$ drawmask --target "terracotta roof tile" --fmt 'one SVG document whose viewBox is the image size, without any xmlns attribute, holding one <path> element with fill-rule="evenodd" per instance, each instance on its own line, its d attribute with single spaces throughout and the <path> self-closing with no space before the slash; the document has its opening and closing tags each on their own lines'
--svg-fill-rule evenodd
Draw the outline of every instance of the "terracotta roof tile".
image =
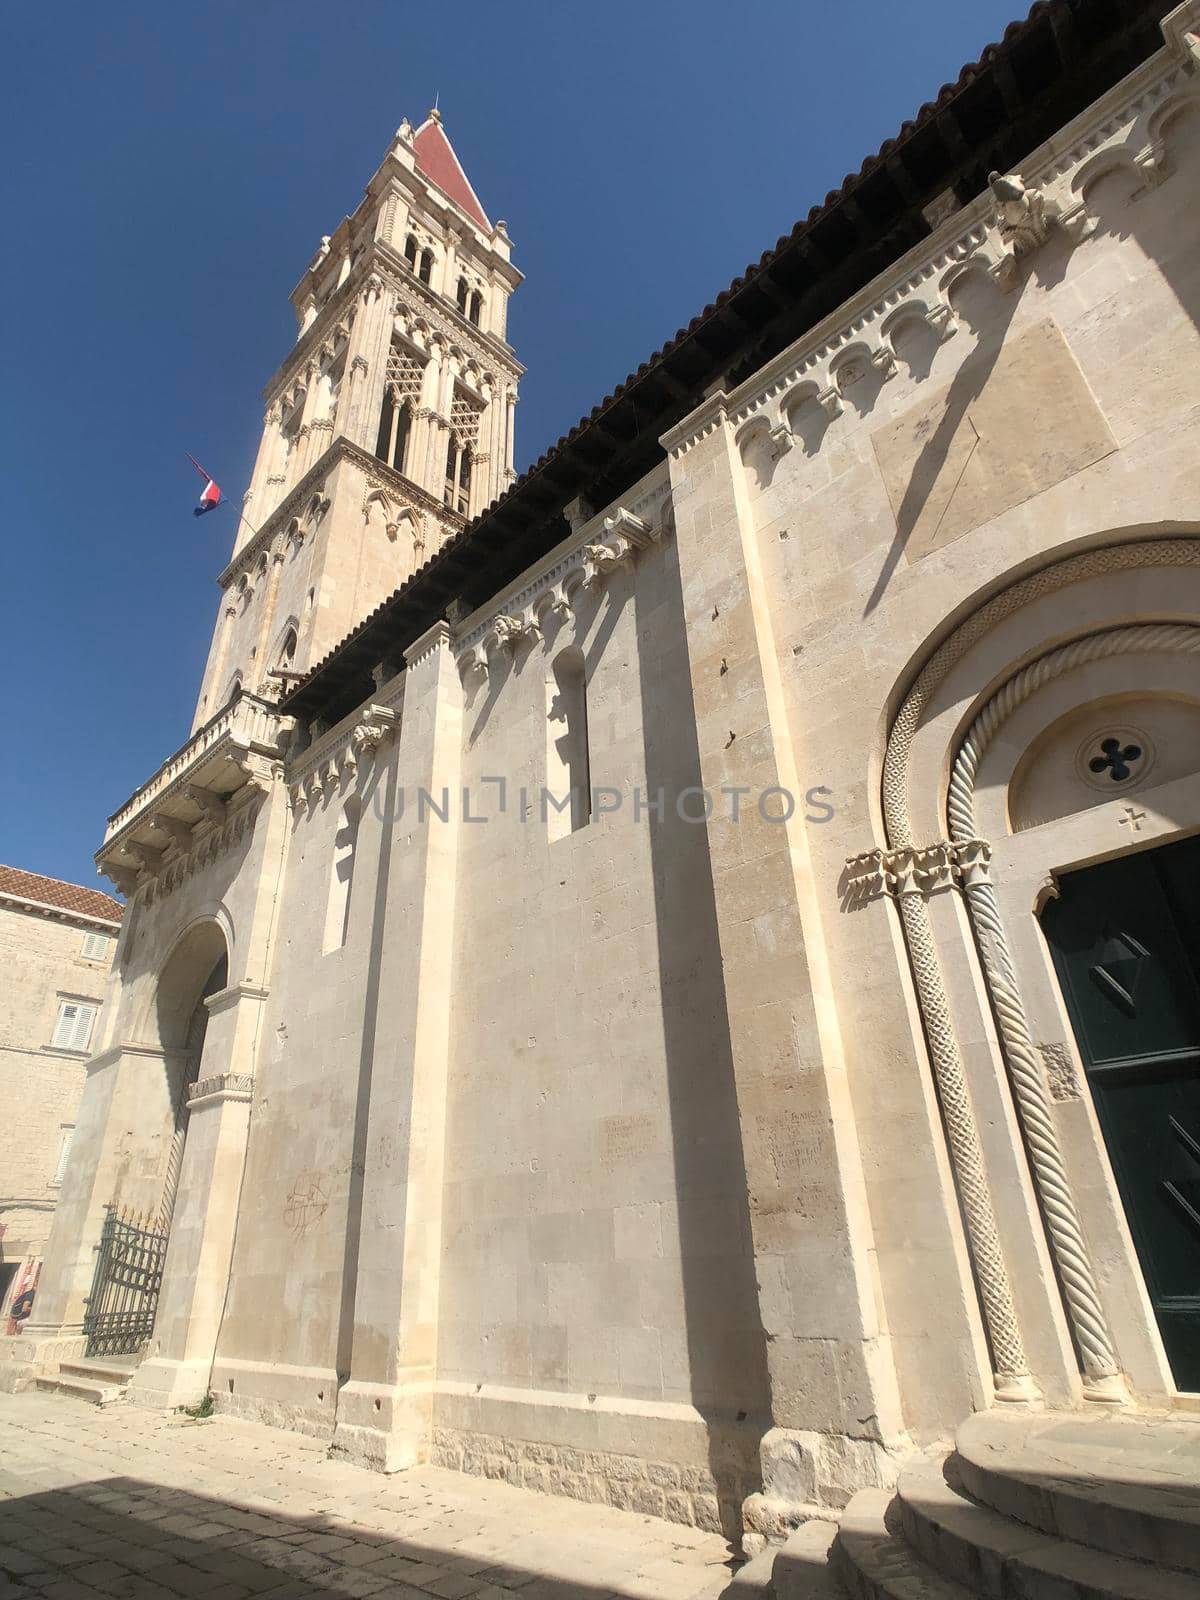
<svg viewBox="0 0 1200 1600">
<path fill-rule="evenodd" d="M 492 227 L 441 124 L 440 116 L 433 111 L 415 134 L 413 145 L 417 168 L 424 176 L 452 200 L 489 235 Z"/>
<path fill-rule="evenodd" d="M 0 864 L 0 895 L 10 896 L 116 924 L 120 924 L 125 908 L 122 902 L 100 891 Z"/>
</svg>

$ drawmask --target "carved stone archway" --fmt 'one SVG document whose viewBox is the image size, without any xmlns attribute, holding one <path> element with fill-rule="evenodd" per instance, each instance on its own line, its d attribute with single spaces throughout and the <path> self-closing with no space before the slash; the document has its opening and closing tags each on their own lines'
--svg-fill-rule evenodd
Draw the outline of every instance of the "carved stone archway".
<svg viewBox="0 0 1200 1600">
<path fill-rule="evenodd" d="M 1117 1355 L 1064 1164 L 1044 1079 L 1034 1052 L 988 869 L 989 846 L 975 835 L 972 781 L 987 743 L 1006 717 L 1041 684 L 1089 658 L 1125 650 L 1200 649 L 1200 628 L 1186 624 L 1152 624 L 1096 630 L 1015 670 L 976 713 L 955 750 L 947 806 L 949 838 L 920 847 L 915 844 L 910 809 L 910 773 L 915 737 L 939 689 L 970 649 L 1001 623 L 1035 601 L 1085 579 L 1144 568 L 1200 565 L 1200 538 L 1178 537 L 1105 546 L 1066 557 L 1007 587 L 966 618 L 933 653 L 909 689 L 889 730 L 882 775 L 883 814 L 889 850 L 854 859 L 858 885 L 871 881 L 896 898 L 944 1115 L 949 1149 L 962 1202 L 993 1359 L 997 1398 L 1021 1400 L 1036 1396 L 988 1185 L 982 1145 L 927 904 L 929 892 L 952 885 L 963 891 L 989 994 L 998 1020 L 1016 1108 L 1024 1132 L 1068 1320 L 1078 1349 L 1086 1398 L 1111 1402 L 1126 1398 Z"/>
</svg>

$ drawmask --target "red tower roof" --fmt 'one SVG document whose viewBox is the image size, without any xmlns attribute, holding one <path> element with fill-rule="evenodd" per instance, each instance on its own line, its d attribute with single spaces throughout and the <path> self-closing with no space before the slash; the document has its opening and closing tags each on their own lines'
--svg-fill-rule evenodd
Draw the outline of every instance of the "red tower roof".
<svg viewBox="0 0 1200 1600">
<path fill-rule="evenodd" d="M 414 135 L 414 148 L 417 169 L 461 209 L 489 235 L 492 227 L 441 124 L 440 115 L 435 108 Z"/>
</svg>

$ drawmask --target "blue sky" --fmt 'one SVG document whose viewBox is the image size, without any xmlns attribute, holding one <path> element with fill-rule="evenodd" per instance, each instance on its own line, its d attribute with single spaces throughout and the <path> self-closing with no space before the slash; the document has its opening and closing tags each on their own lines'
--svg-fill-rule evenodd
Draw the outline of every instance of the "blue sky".
<svg viewBox="0 0 1200 1600">
<path fill-rule="evenodd" d="M 0 861 L 92 885 L 105 818 L 186 738 L 234 526 L 231 509 L 193 521 L 197 480 L 183 453 L 192 451 L 239 504 L 262 425 L 261 389 L 295 338 L 288 296 L 322 236 L 354 208 L 402 116 L 419 122 L 438 93 L 446 128 L 489 215 L 506 218 L 526 283 L 512 304 L 509 335 L 528 371 L 517 415 L 517 468 L 527 465 L 833 188 L 1012 19 L 1015 0 L 860 0 L 856 6 L 781 0 L 607 0 L 607 4 L 418 4 L 403 0 L 206 0 L 190 3 L 44 3 L 5 8 L 2 302 L 5 307 L 0 443 L 5 515 L 0 663 L 6 685 L 5 767 L 0 790 Z"/>
</svg>

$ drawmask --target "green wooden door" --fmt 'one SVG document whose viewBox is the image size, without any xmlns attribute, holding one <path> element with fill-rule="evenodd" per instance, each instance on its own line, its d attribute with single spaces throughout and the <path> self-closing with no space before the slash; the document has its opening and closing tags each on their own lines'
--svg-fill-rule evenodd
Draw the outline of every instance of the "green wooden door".
<svg viewBox="0 0 1200 1600">
<path fill-rule="evenodd" d="M 1178 1389 L 1200 1391 L 1200 839 L 1193 839 L 1062 875 L 1060 897 L 1047 905 L 1042 918 L 1161 1334 Z"/>
</svg>

